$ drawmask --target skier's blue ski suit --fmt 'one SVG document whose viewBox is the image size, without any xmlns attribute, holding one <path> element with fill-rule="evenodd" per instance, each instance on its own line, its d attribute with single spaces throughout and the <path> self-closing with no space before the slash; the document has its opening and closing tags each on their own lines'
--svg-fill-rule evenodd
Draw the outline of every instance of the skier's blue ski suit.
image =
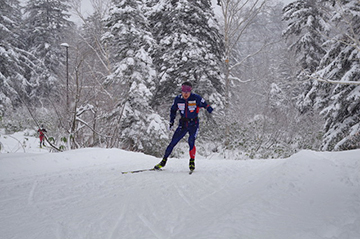
<svg viewBox="0 0 360 239">
<path fill-rule="evenodd" d="M 174 134 L 170 143 L 167 148 L 165 152 L 164 158 L 168 158 L 176 145 L 189 131 L 189 136 L 188 141 L 190 158 L 195 160 L 196 149 L 195 144 L 195 140 L 198 132 L 199 124 L 198 114 L 201 107 L 205 108 L 210 114 L 213 110 L 212 107 L 208 105 L 206 101 L 200 96 L 196 94 L 192 93 L 186 101 L 181 94 L 174 98 L 174 102 L 170 110 L 170 124 L 173 125 L 175 120 L 177 111 L 179 110 L 181 117 L 179 121 L 179 125 Z"/>
</svg>

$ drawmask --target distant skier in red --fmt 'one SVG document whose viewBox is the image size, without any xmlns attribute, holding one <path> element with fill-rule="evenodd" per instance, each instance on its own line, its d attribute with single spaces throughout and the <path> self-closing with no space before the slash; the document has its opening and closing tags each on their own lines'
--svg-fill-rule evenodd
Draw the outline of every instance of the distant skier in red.
<svg viewBox="0 0 360 239">
<path fill-rule="evenodd" d="M 40 140 L 40 148 L 43 146 L 45 146 L 44 137 L 46 136 L 43 134 L 47 132 L 45 128 L 42 126 L 40 126 L 42 127 L 38 129 L 39 136 Z"/>
</svg>

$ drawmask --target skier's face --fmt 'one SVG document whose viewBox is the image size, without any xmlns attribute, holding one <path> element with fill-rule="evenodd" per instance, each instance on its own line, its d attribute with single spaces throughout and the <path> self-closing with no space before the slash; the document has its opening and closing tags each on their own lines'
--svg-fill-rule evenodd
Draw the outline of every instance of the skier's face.
<svg viewBox="0 0 360 239">
<path fill-rule="evenodd" d="M 182 92 L 182 96 L 186 101 L 190 96 L 191 92 Z"/>
</svg>

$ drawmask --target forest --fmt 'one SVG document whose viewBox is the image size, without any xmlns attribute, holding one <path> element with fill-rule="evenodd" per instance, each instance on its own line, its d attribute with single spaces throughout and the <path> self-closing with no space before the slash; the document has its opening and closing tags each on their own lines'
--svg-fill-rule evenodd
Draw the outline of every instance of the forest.
<svg viewBox="0 0 360 239">
<path fill-rule="evenodd" d="M 91 0 L 94 11 L 91 15 L 82 16 L 79 0 L 0 0 L 0 134 L 8 134 L 28 129 L 46 128 L 48 141 L 58 150 L 66 150 L 89 147 L 118 148 L 161 156 L 172 135 L 168 129 L 170 108 L 174 97 L 181 92 L 180 87 L 182 82 L 191 81 L 195 92 L 199 94 L 215 109 L 210 115 L 204 109 L 200 114 L 200 131 L 197 140 L 198 153 L 205 157 L 215 153 L 237 159 L 287 157 L 303 149 L 327 151 L 340 151 L 360 148 L 360 0 L 297 0 L 287 5 L 273 0 Z M 174 156 L 187 155 L 187 143 L 185 139 L 173 152 Z M 74 15 L 81 20 L 81 25 L 71 20 Z"/>
</svg>

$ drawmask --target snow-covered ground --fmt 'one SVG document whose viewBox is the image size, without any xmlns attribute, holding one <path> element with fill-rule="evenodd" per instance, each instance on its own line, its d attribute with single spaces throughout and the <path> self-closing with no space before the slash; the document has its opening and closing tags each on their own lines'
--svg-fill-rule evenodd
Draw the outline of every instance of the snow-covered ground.
<svg viewBox="0 0 360 239">
<path fill-rule="evenodd" d="M 117 239 L 121 238 L 148 239 L 154 238 L 203 239 L 222 238 L 231 239 L 360 239 L 360 150 L 330 153 L 307 151 L 303 151 L 287 159 L 265 160 L 240 160 L 200 159 L 196 161 L 196 170 L 193 175 L 188 175 L 188 159 L 170 159 L 164 171 L 133 174 L 120 174 L 124 171 L 153 167 L 161 159 L 142 154 L 115 149 L 83 149 L 51 154 L 46 150 L 38 148 L 38 138 L 29 137 L 24 145 L 22 135 L 0 136 L 2 147 L 0 155 L 0 239 Z"/>
</svg>

